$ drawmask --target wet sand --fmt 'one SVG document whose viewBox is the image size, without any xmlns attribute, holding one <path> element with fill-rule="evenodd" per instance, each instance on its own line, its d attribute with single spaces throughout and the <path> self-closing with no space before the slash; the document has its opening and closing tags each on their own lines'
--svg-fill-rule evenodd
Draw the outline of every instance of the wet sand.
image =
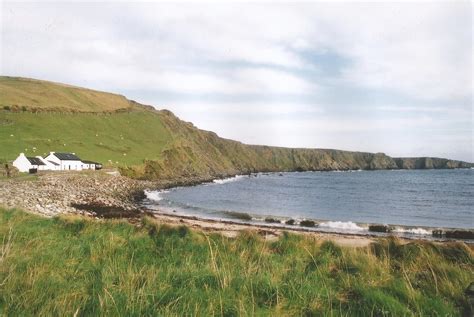
<svg viewBox="0 0 474 317">
<path fill-rule="evenodd" d="M 444 238 L 440 239 L 429 236 L 401 236 L 394 234 L 389 234 L 372 232 L 356 233 L 339 232 L 317 231 L 312 228 L 302 227 L 297 225 L 291 226 L 287 226 L 270 223 L 246 223 L 230 220 L 216 220 L 178 214 L 169 213 L 168 211 L 156 210 L 147 210 L 142 213 L 155 219 L 158 223 L 170 225 L 185 225 L 194 229 L 212 233 L 218 233 L 228 237 L 236 237 L 242 231 L 249 230 L 257 233 L 267 240 L 277 240 L 285 231 L 297 234 L 302 234 L 315 237 L 322 240 L 330 240 L 342 246 L 355 247 L 364 247 L 380 239 L 386 239 L 390 237 L 394 237 L 402 244 L 409 243 L 415 241 L 424 241 L 436 243 L 443 243 L 464 242 L 472 249 L 474 249 L 474 241 L 467 240 L 449 239 Z"/>
<path fill-rule="evenodd" d="M 211 233 L 218 233 L 228 237 L 236 237 L 242 231 L 249 230 L 254 231 L 267 240 L 271 241 L 279 238 L 285 231 L 294 233 L 307 235 L 316 237 L 323 240 L 330 240 L 342 246 L 359 247 L 364 247 L 375 241 L 379 237 L 342 233 L 332 233 L 318 232 L 300 227 L 288 228 L 282 228 L 270 225 L 264 225 L 241 223 L 231 221 L 203 219 L 192 216 L 174 215 L 164 213 L 160 213 L 155 211 L 152 216 L 158 223 L 170 225 L 185 225 L 191 228 Z M 402 239 L 401 241 L 408 242 L 410 240 Z"/>
</svg>

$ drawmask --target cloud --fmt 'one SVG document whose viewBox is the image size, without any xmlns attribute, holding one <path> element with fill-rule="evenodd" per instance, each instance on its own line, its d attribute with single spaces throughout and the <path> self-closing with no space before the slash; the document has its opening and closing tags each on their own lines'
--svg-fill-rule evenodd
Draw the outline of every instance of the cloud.
<svg viewBox="0 0 474 317">
<path fill-rule="evenodd" d="M 116 82 L 118 73 L 123 80 L 123 86 L 131 84 L 130 76 L 141 86 L 140 77 L 151 79 L 148 83 L 176 89 L 170 81 L 182 81 L 185 91 L 229 92 L 241 93 L 244 87 L 267 88 L 275 86 L 291 93 L 305 92 L 313 84 L 327 78 L 309 78 L 300 75 L 302 70 L 325 66 L 307 64 L 301 51 L 326 52 L 339 55 L 351 62 L 342 70 L 342 81 L 371 89 L 384 89 L 423 99 L 444 99 L 468 97 L 472 95 L 472 64 L 470 3 L 448 3 L 346 4 L 306 3 L 293 5 L 281 4 L 276 5 L 235 3 L 229 6 L 214 4 L 169 4 L 165 3 L 119 4 L 57 4 L 53 6 L 28 4 L 6 4 L 3 16 L 3 72 L 15 72 L 24 63 L 30 69 L 38 68 L 36 58 L 47 68 L 47 58 L 67 64 L 67 59 L 73 60 L 78 66 L 92 72 L 97 63 L 111 69 L 109 77 Z M 219 70 L 219 63 L 236 63 L 246 67 L 257 66 L 256 71 L 234 67 Z M 10 55 L 24 50 L 17 59 Z M 28 59 L 35 67 L 29 67 Z"/>
<path fill-rule="evenodd" d="M 439 140 L 433 153 L 451 153 L 451 157 L 474 159 L 463 149 L 472 148 L 473 131 L 472 90 L 472 6 L 470 2 L 388 2 L 366 3 L 357 2 L 275 3 L 132 3 L 124 2 L 102 3 L 79 2 L 67 3 L 19 3 L 3 2 L 1 16 L 0 74 L 46 79 L 121 93 L 127 92 L 138 101 L 166 106 L 185 119 L 223 135 L 251 143 L 257 142 L 278 145 L 349 147 L 353 144 L 367 150 L 378 151 L 388 147 L 401 153 L 409 153 L 434 140 Z M 444 137 L 449 134 L 451 142 Z"/>
<path fill-rule="evenodd" d="M 233 117 L 238 116 L 245 119 L 250 118 L 256 118 L 259 120 L 265 120 L 274 117 L 307 115 L 322 114 L 324 113 L 324 108 L 316 104 L 284 103 L 280 102 L 274 102 L 270 103 L 266 102 L 221 102 L 217 103 L 199 102 L 177 102 L 173 104 L 173 110 L 179 115 L 185 115 L 190 113 L 199 114 L 217 113 L 222 117 L 226 116 Z"/>
<path fill-rule="evenodd" d="M 306 48 L 311 47 L 315 49 L 321 48 L 336 52 L 352 61 L 343 71 L 343 78 L 352 84 L 373 89 L 383 89 L 422 99 L 446 99 L 472 97 L 472 74 L 469 70 L 472 66 L 472 49 L 470 45 L 472 41 L 472 12 L 470 2 L 445 3 L 425 3 L 414 3 L 340 4 L 324 6 L 315 19 L 315 26 L 309 41 L 306 41 Z"/>
</svg>

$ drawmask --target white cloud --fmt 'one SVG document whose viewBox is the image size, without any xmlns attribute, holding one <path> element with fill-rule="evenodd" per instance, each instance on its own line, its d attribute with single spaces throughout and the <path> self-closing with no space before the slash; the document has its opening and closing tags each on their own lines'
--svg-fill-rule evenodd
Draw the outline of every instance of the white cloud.
<svg viewBox="0 0 474 317">
<path fill-rule="evenodd" d="M 108 4 L 37 5 L 32 9 L 33 4 L 5 4 L 3 16 L 2 73 L 15 73 L 19 69 L 32 72 L 39 67 L 49 68 L 54 64 L 63 64 L 58 68 L 68 67 L 72 58 L 79 69 L 92 65 L 103 64 L 113 82 L 123 79 L 123 86 L 130 84 L 130 78 L 139 79 L 139 73 L 151 72 L 142 76 L 151 79 L 150 84 L 177 89 L 171 81 L 178 81 L 184 84 L 184 91 L 229 92 L 242 93 L 244 88 L 283 88 L 283 92 L 303 93 L 312 88 L 308 78 L 262 67 L 283 67 L 296 70 L 314 67 L 298 53 L 302 50 L 320 52 L 334 52 L 351 61 L 342 71 L 343 80 L 358 86 L 391 91 L 422 99 L 444 99 L 468 97 L 472 94 L 471 12 L 469 3 L 410 3 L 398 4 L 383 3 L 369 4 L 349 3 L 257 4 L 235 3 L 231 5 L 168 3 Z M 237 66 L 208 73 L 209 68 L 218 67 L 214 63 L 241 63 L 257 64 L 258 70 L 241 69 Z M 255 78 L 243 74 L 254 71 Z M 53 67 L 51 77 L 58 75 Z M 130 72 L 136 72 L 138 76 L 130 76 Z"/>
<path fill-rule="evenodd" d="M 472 110 L 472 6 L 471 2 L 375 3 L 318 2 L 314 3 L 199 3 L 93 3 L 80 1 L 72 4 L 54 3 L 2 3 L 0 65 L 0 74 L 41 78 L 117 92 L 126 91 L 149 91 L 176 96 L 165 101 L 155 100 L 158 105 L 165 104 L 185 119 L 194 121 L 197 125 L 246 142 L 280 145 L 348 147 L 350 143 L 363 149 L 377 151 L 389 146 L 407 154 L 438 136 L 440 152 L 472 160 L 462 149 L 472 147 L 474 114 Z M 357 91 L 366 97 L 367 103 L 359 102 L 362 113 L 358 115 L 352 108 L 351 91 Z M 255 123 L 251 120 L 238 121 L 249 109 L 260 121 Z M 447 142 L 444 138 L 445 133 L 460 125 L 462 129 Z M 188 103 L 182 101 L 202 94 L 209 98 Z M 471 123 L 470 142 L 466 142 L 466 117 Z M 343 107 L 336 110 L 340 117 L 327 117 L 332 107 Z M 343 59 L 343 65 L 331 59 L 331 55 Z M 220 95 L 226 95 L 232 102 L 221 102 Z M 327 54 L 329 58 L 320 60 L 317 54 Z M 150 103 L 138 94 L 134 99 Z M 286 115 L 288 120 L 282 122 L 280 117 Z M 448 105 L 456 105 L 455 109 L 448 109 Z M 420 121 L 420 112 L 426 117 Z M 459 152 L 452 150 L 454 143 Z"/>
<path fill-rule="evenodd" d="M 217 103 L 201 102 L 177 102 L 173 104 L 173 110 L 177 115 L 186 117 L 192 115 L 194 116 L 203 114 L 218 113 L 220 117 L 227 116 L 239 116 L 249 118 L 255 118 L 257 115 L 260 120 L 264 115 L 265 117 L 278 116 L 298 115 L 302 114 L 306 115 L 323 114 L 325 110 L 321 106 L 314 104 L 285 103 L 279 102 L 221 102 Z M 148 103 L 157 104 L 158 100 L 150 100 Z"/>
<path fill-rule="evenodd" d="M 347 57 L 352 61 L 351 65 L 343 70 L 344 78 L 353 84 L 376 89 L 380 88 L 405 94 L 411 97 L 425 99 L 447 99 L 471 96 L 472 73 L 468 70 L 472 67 L 472 52 L 471 43 L 472 29 L 471 4 L 467 2 L 442 2 L 438 3 L 415 3 L 339 4 L 324 7 L 316 19 L 316 27 L 313 34 L 313 47 L 325 47 Z"/>
</svg>

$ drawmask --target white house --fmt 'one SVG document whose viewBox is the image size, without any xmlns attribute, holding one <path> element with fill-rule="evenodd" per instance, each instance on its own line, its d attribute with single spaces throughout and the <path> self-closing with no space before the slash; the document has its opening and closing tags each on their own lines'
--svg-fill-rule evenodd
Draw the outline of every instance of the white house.
<svg viewBox="0 0 474 317">
<path fill-rule="evenodd" d="M 60 170 L 60 165 L 57 163 L 51 161 L 45 160 L 47 159 L 40 157 L 42 156 L 36 156 L 36 158 L 37 158 L 43 162 L 44 164 L 43 166 L 38 169 L 41 170 Z"/>
<path fill-rule="evenodd" d="M 52 161 L 49 161 L 45 159 L 38 156 L 38 158 L 41 158 L 46 165 L 46 170 L 61 170 L 60 168 L 60 164 L 57 163 Z"/>
<path fill-rule="evenodd" d="M 37 157 L 27 157 L 24 153 L 20 153 L 20 154 L 17 158 L 13 163 L 13 167 L 14 166 L 21 172 L 28 172 L 33 173 L 39 170 L 44 170 L 46 166 L 46 165 L 43 161 L 43 160 Z"/>
<path fill-rule="evenodd" d="M 22 152 L 12 164 L 21 172 L 27 172 L 34 173 L 43 170 L 78 170 L 91 169 L 96 170 L 102 168 L 102 164 L 90 161 L 83 161 L 73 153 L 61 153 L 51 152 L 45 159 L 40 156 L 32 157 L 26 157 Z"/>
<path fill-rule="evenodd" d="M 73 153 L 64 153 L 50 152 L 50 154 L 45 158 L 46 160 L 60 165 L 60 170 L 82 170 L 83 168 L 83 164 L 81 159 Z"/>
</svg>

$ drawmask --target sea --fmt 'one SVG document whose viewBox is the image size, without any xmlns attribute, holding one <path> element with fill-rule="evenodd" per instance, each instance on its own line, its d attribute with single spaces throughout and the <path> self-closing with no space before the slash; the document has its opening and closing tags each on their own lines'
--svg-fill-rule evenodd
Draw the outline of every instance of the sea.
<svg viewBox="0 0 474 317">
<path fill-rule="evenodd" d="M 143 203 L 148 209 L 173 214 L 211 219 L 268 225 L 290 226 L 285 223 L 292 218 L 296 227 L 302 220 L 313 220 L 317 225 L 311 230 L 362 234 L 369 231 L 369 224 L 392 225 L 395 233 L 402 235 L 431 236 L 432 231 L 436 228 L 474 229 L 474 169 L 451 169 L 449 170 L 398 170 L 307 172 L 265 173 L 242 175 L 225 179 L 217 179 L 212 182 L 190 187 L 180 187 L 162 191 L 146 191 L 147 198 Z"/>
</svg>

